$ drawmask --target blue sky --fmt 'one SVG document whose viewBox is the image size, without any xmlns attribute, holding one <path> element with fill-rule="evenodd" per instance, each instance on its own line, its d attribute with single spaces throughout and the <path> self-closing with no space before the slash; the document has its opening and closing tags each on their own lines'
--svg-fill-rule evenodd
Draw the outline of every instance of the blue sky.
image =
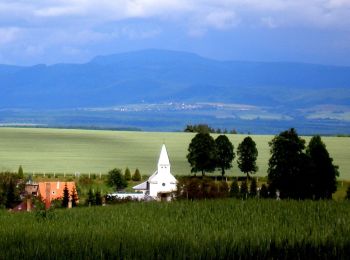
<svg viewBox="0 0 350 260">
<path fill-rule="evenodd" d="M 30 65 L 41 63 L 50 64 L 64 62 L 80 63 L 88 61 L 94 56 L 150 48 L 156 48 L 194 52 L 203 56 L 223 60 L 286 61 L 291 61 L 350 66 L 350 0 L 144 0 L 0 0 L 0 64 Z"/>
</svg>

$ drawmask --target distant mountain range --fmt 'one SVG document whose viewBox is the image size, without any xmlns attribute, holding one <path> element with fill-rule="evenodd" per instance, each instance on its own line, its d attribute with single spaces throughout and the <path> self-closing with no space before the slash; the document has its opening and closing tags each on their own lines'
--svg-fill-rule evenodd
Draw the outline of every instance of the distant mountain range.
<svg viewBox="0 0 350 260">
<path fill-rule="evenodd" d="M 350 105 L 350 67 L 329 66 L 299 63 L 271 62 L 220 61 L 209 59 L 190 53 L 160 50 L 146 50 L 106 56 L 99 56 L 84 64 L 73 64 L 39 65 L 28 67 L 0 65 L 0 91 L 1 101 L 0 108 L 18 108 L 47 109 L 89 107 L 102 107 L 133 103 L 192 102 L 212 102 L 235 103 L 264 106 L 301 107 L 308 107 L 318 105 Z"/>
<path fill-rule="evenodd" d="M 179 130 L 188 123 L 211 123 L 213 127 L 240 128 L 244 131 L 267 133 L 273 133 L 286 127 L 295 126 L 302 128 L 304 133 L 350 133 L 350 67 L 330 66 L 312 64 L 281 62 L 264 62 L 220 61 L 201 57 L 191 53 L 161 50 L 144 50 L 106 56 L 99 56 L 84 64 L 73 64 L 39 65 L 29 67 L 0 65 L 0 125 L 13 124 L 68 126 L 82 126 L 133 127 L 150 130 Z"/>
</svg>

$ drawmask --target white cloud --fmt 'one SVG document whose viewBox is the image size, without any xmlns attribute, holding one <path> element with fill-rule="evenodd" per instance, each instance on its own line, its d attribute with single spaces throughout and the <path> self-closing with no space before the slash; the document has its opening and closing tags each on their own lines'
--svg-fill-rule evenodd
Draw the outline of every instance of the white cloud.
<svg viewBox="0 0 350 260">
<path fill-rule="evenodd" d="M 0 46 L 14 45 L 13 52 L 23 51 L 23 55 L 40 54 L 52 49 L 64 49 L 66 54 L 78 54 L 78 49 L 84 49 L 88 46 L 114 42 L 120 39 L 128 39 L 133 42 L 155 38 L 167 31 L 168 28 L 175 28 L 185 35 L 200 37 L 214 30 L 223 32 L 233 30 L 239 27 L 249 27 L 274 28 L 305 28 L 319 30 L 335 30 L 348 33 L 350 29 L 350 0 L 191 0 L 0 0 Z M 0 51 L 4 51 L 3 47 Z"/>
</svg>

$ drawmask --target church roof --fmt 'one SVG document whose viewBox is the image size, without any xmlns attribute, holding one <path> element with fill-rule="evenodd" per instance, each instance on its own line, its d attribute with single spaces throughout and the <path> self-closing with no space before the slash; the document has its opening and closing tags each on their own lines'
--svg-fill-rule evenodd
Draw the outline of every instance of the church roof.
<svg viewBox="0 0 350 260">
<path fill-rule="evenodd" d="M 165 145 L 163 144 L 160 154 L 158 162 L 158 165 L 170 165 L 170 163 L 167 151 Z"/>
<path fill-rule="evenodd" d="M 138 190 L 147 190 L 147 181 L 144 182 L 139 184 L 133 187 L 133 189 Z"/>
</svg>

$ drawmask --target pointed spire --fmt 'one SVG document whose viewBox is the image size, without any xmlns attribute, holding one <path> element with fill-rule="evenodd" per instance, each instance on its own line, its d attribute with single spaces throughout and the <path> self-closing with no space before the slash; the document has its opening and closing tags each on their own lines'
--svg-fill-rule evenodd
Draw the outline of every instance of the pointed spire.
<svg viewBox="0 0 350 260">
<path fill-rule="evenodd" d="M 165 166 L 170 166 L 170 163 L 168 155 L 165 144 L 163 144 L 160 154 L 158 162 L 158 168 L 160 165 Z"/>
</svg>

